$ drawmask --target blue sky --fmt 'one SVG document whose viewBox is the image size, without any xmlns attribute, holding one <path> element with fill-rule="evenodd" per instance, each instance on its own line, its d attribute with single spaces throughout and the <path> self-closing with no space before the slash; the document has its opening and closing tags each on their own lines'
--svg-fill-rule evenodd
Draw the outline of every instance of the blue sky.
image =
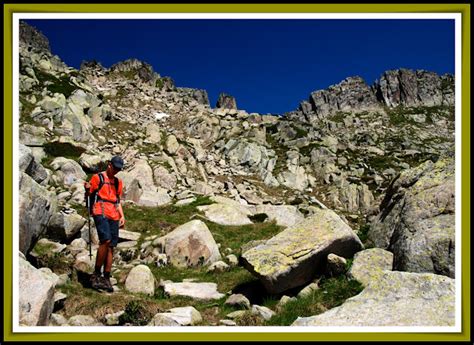
<svg viewBox="0 0 474 345">
<path fill-rule="evenodd" d="M 173 78 L 177 86 L 204 89 L 208 92 L 210 103 L 213 108 L 220 93 L 224 92 L 236 97 L 238 108 L 251 112 L 280 114 L 296 109 L 300 101 L 307 99 L 312 91 L 326 88 L 350 76 L 360 75 L 370 86 L 386 70 L 404 68 L 430 70 L 439 74 L 454 73 L 454 20 L 320 20 L 196 20 L 85 20 L 74 19 L 70 20 L 25 20 L 38 29 L 49 39 L 52 52 L 60 57 L 67 65 L 78 68 L 83 60 L 96 60 L 106 67 L 129 58 L 136 58 L 152 65 L 155 71 L 161 75 Z"/>
</svg>

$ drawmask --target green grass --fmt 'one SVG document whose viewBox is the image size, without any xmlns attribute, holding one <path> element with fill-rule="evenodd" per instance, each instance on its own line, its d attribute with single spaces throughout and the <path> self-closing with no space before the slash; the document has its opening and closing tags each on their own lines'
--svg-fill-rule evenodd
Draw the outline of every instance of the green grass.
<svg viewBox="0 0 474 345">
<path fill-rule="evenodd" d="M 51 269 L 54 273 L 59 274 L 66 273 L 70 273 L 73 262 L 72 259 L 65 256 L 61 253 L 57 253 L 52 251 L 55 245 L 49 244 L 36 243 L 34 247 L 32 252 L 34 253 L 39 267 L 47 267 Z"/>
<path fill-rule="evenodd" d="M 314 143 L 310 143 L 310 144 L 299 149 L 299 152 L 304 156 L 310 156 L 313 149 L 316 149 L 321 147 L 321 144 L 312 142 Z"/>
<path fill-rule="evenodd" d="M 368 235 L 370 228 L 370 224 L 361 224 L 357 232 L 357 235 L 363 244 L 365 249 L 374 248 L 375 246 L 373 242 L 369 239 Z"/>
<path fill-rule="evenodd" d="M 350 113 L 338 111 L 333 115 L 327 118 L 329 119 L 327 120 L 338 123 L 343 123 L 345 118 L 349 115 L 350 115 Z"/>
<path fill-rule="evenodd" d="M 22 106 L 20 116 L 20 121 L 21 123 L 25 123 L 37 126 L 38 124 L 31 116 L 32 111 L 34 110 L 35 106 L 34 104 L 29 102 L 23 95 L 20 95 L 19 99 Z"/>
<path fill-rule="evenodd" d="M 295 321 L 297 317 L 306 317 L 320 314 L 332 308 L 339 306 L 347 299 L 360 293 L 363 289 L 361 284 L 354 280 L 350 280 L 345 276 L 334 277 L 320 280 L 320 288 L 309 295 L 305 297 L 299 298 L 295 301 L 291 301 L 284 305 L 280 312 L 264 323 L 265 326 L 286 326 L 290 325 Z"/>
<path fill-rule="evenodd" d="M 199 196 L 195 201 L 187 205 L 179 206 L 148 207 L 132 206 L 125 207 L 124 211 L 127 221 L 127 230 L 137 232 L 143 233 L 142 239 L 147 236 L 157 235 L 162 236 L 173 230 L 178 226 L 186 223 L 194 219 L 200 219 L 206 224 L 213 236 L 216 242 L 220 243 L 223 248 L 231 248 L 235 253 L 239 252 L 242 245 L 252 240 L 266 239 L 272 237 L 283 229 L 274 222 L 266 222 L 258 223 L 242 226 L 226 226 L 217 224 L 206 220 L 201 217 L 191 218 L 193 215 L 200 214 L 196 207 L 202 205 L 207 205 L 213 202 L 207 197 Z"/>
<path fill-rule="evenodd" d="M 48 90 L 52 93 L 62 93 L 67 99 L 78 87 L 70 82 L 69 76 L 60 76 L 59 78 L 54 76 L 39 69 L 34 68 L 35 74 L 39 82 L 43 85 L 45 85 Z"/>
<path fill-rule="evenodd" d="M 308 135 L 308 131 L 304 129 L 293 124 L 292 125 L 291 127 L 296 131 L 296 138 L 302 138 L 307 136 Z"/>
</svg>

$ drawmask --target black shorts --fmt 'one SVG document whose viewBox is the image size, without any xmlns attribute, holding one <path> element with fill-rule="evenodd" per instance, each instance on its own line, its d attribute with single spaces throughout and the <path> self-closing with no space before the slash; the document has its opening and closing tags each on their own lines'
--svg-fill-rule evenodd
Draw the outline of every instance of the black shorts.
<svg viewBox="0 0 474 345">
<path fill-rule="evenodd" d="M 93 217 L 97 231 L 100 243 L 110 240 L 111 241 L 110 246 L 114 247 L 117 246 L 118 241 L 119 229 L 119 220 L 113 220 L 109 219 L 102 215 L 93 216 Z"/>
</svg>

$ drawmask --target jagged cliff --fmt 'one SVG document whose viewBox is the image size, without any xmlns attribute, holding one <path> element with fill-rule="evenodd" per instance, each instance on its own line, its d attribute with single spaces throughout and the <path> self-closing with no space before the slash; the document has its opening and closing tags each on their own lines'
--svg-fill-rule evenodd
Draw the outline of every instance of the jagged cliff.
<svg viewBox="0 0 474 345">
<path fill-rule="evenodd" d="M 415 275 L 366 276 L 351 275 L 366 285 L 373 281 L 372 293 L 383 294 L 376 286 L 380 278 L 385 282 L 408 281 L 418 289 L 425 281 L 437 289 L 452 284 L 454 276 L 454 179 L 454 80 L 452 75 L 440 76 L 433 72 L 402 69 L 387 71 L 370 87 L 359 77 L 350 77 L 324 90 L 316 90 L 294 111 L 278 116 L 249 113 L 238 108 L 235 97 L 222 93 L 215 108 L 211 108 L 206 90 L 177 87 L 171 77 L 163 77 L 146 62 L 130 59 L 106 68 L 96 61 L 83 62 L 79 70 L 69 67 L 50 52 L 48 39 L 31 26 L 20 23 L 20 250 L 28 260 L 38 266 L 42 264 L 38 243 L 56 248 L 57 256 L 72 261 L 66 280 L 89 273 L 92 266 L 84 241 L 90 241 L 85 218 L 79 212 L 83 199 L 83 181 L 105 164 L 112 155 L 121 154 L 127 164 L 119 176 L 125 183 L 125 214 L 129 208 L 131 223 L 141 231 L 120 232 L 122 243 L 116 252 L 117 278 L 125 272 L 127 277 L 114 283 L 115 289 L 127 298 L 138 292 L 154 295 L 158 278 L 150 272 L 150 267 L 184 267 L 192 277 L 194 267 L 204 267 L 217 276 L 223 271 L 237 276 L 247 269 L 272 293 L 286 293 L 306 286 L 306 293 L 314 293 L 314 278 L 346 274 L 339 261 L 356 255 L 373 257 L 362 247 L 375 245 L 391 259 L 353 260 L 361 272 L 368 267 L 395 268 Z M 31 312 L 21 309 L 23 324 L 74 324 L 74 320 L 63 320 L 52 312 L 52 293 L 62 285 L 57 282 L 51 283 L 25 261 L 22 265 L 21 284 L 29 285 L 33 279 L 41 280 L 44 293 L 37 298 L 43 309 Z M 132 215 L 152 213 L 171 204 L 175 214 L 183 204 L 193 205 L 195 214 L 175 228 L 160 219 L 160 236 L 155 234 L 156 221 L 134 222 Z M 167 294 L 182 289 L 195 292 L 192 298 L 223 298 L 211 285 L 194 286 L 189 282 L 174 283 L 162 280 L 159 287 Z M 242 231 L 238 248 L 220 248 L 214 239 L 224 243 L 233 236 L 218 233 L 231 225 L 234 232 Z M 421 325 L 427 320 L 434 326 L 451 324 L 450 313 L 446 316 L 410 319 L 411 325 Z M 282 230 L 266 237 L 253 228 L 262 217 Z M 252 313 L 270 319 L 274 312 L 252 302 Z M 168 314 L 156 316 L 151 323 L 157 325 L 178 322 Z M 403 312 L 398 318 L 383 311 L 380 317 L 402 326 Z M 23 295 L 20 308 L 32 302 Z M 453 309 L 450 296 L 442 307 Z M 432 281 L 430 274 L 449 276 Z M 247 303 L 239 297 L 231 296 L 243 306 Z M 433 175 L 437 183 L 426 183 Z M 195 318 L 187 324 L 204 322 Z M 96 244 L 97 236 L 93 230 L 92 241 Z"/>
</svg>

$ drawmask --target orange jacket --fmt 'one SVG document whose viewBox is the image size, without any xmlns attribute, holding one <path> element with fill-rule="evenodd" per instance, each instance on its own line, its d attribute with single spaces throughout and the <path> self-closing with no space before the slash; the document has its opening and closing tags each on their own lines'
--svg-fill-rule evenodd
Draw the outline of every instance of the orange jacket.
<svg viewBox="0 0 474 345">
<path fill-rule="evenodd" d="M 97 202 L 94 203 L 92 211 L 92 215 L 105 215 L 105 217 L 114 220 L 120 220 L 120 215 L 118 211 L 117 197 L 117 193 L 115 189 L 114 179 L 109 179 L 106 173 L 103 172 L 101 173 L 104 178 L 104 183 L 97 196 Z M 93 193 L 95 191 L 99 188 L 100 179 L 98 173 L 92 176 L 90 182 L 90 186 L 89 193 Z M 121 179 L 118 179 L 118 195 L 122 198 L 123 187 L 123 183 Z"/>
</svg>

